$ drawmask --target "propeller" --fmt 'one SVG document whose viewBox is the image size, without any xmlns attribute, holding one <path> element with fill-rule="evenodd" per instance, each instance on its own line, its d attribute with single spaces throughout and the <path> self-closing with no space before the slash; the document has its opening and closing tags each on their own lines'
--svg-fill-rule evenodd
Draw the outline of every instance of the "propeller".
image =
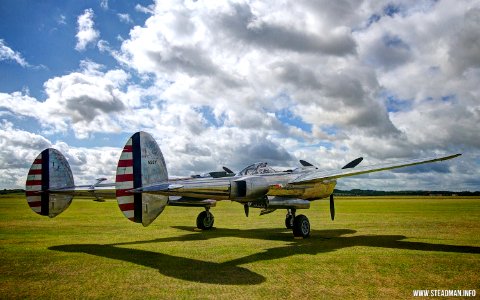
<svg viewBox="0 0 480 300">
<path fill-rule="evenodd" d="M 249 213 L 249 207 L 248 203 L 245 203 L 244 205 L 244 209 L 246 217 L 248 217 Z"/>
<path fill-rule="evenodd" d="M 300 164 L 304 167 L 315 167 L 315 169 L 319 169 L 316 167 L 312 164 L 304 160 L 299 160 Z"/>
<path fill-rule="evenodd" d="M 334 197 L 332 193 L 330 196 L 330 212 L 332 221 L 334 220 L 335 214 Z"/>
<path fill-rule="evenodd" d="M 354 168 L 355 167 L 362 162 L 363 158 L 364 157 L 360 157 L 353 160 L 344 166 L 342 169 Z M 335 209 L 334 200 L 334 196 L 332 193 L 330 196 L 330 211 L 331 219 L 334 220 L 335 216 Z M 300 160 L 300 164 L 305 167 L 315 167 L 312 164 L 304 160 Z"/>
<path fill-rule="evenodd" d="M 309 167 L 314 166 L 314 165 L 304 160 L 301 160 L 299 161 L 301 165 L 305 167 Z"/>
<path fill-rule="evenodd" d="M 354 168 L 355 167 L 363 160 L 363 157 L 360 157 L 352 161 L 345 165 L 342 169 Z"/>
<path fill-rule="evenodd" d="M 224 166 L 222 167 L 224 171 L 230 174 L 234 174 L 234 172 L 230 169 L 227 167 Z"/>
</svg>

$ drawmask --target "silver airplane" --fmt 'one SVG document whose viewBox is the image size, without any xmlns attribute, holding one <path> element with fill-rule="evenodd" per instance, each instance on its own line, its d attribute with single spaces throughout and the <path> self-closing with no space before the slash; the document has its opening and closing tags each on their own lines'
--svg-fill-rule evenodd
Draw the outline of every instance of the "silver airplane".
<svg viewBox="0 0 480 300">
<path fill-rule="evenodd" d="M 462 154 L 456 154 L 360 167 L 356 168 L 363 158 L 358 158 L 338 170 L 321 170 L 306 161 L 300 161 L 302 166 L 293 170 L 277 171 L 264 162 L 251 164 L 236 174 L 224 167 L 225 172 L 211 175 L 169 179 L 164 157 L 158 145 L 151 135 L 145 132 L 137 132 L 131 136 L 124 147 L 117 165 L 115 184 L 102 183 L 103 178 L 93 185 L 75 186 L 68 162 L 60 152 L 51 148 L 43 150 L 34 161 L 29 171 L 26 183 L 26 197 L 29 205 L 36 213 L 53 218 L 69 207 L 74 195 L 92 196 L 98 199 L 115 195 L 119 207 L 125 217 L 134 222 L 148 227 L 163 211 L 167 205 L 176 206 L 203 207 L 205 209 L 197 217 L 197 228 L 204 230 L 212 229 L 214 222 L 214 217 L 210 210 L 220 200 L 230 200 L 242 204 L 247 217 L 251 208 L 261 209 L 261 214 L 266 214 L 279 209 L 286 209 L 285 226 L 293 231 L 294 237 L 307 238 L 310 234 L 310 222 L 305 215 L 295 213 L 300 209 L 308 209 L 312 201 L 326 198 L 330 198 L 330 210 L 332 221 L 335 215 L 333 191 L 338 178 L 452 159 Z"/>
</svg>

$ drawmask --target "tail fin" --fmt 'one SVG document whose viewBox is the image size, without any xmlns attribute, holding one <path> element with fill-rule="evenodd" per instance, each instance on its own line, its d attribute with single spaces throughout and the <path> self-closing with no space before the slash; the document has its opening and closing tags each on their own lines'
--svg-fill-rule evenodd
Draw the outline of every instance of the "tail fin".
<svg viewBox="0 0 480 300">
<path fill-rule="evenodd" d="M 38 214 L 52 218 L 56 216 L 68 208 L 74 195 L 54 194 L 49 192 L 52 190 L 73 187 L 74 183 L 73 176 L 69 164 L 63 155 L 57 149 L 48 148 L 41 152 L 34 161 L 27 175 L 26 188 L 26 198 L 31 209 Z"/>
<path fill-rule="evenodd" d="M 138 192 L 134 192 L 131 190 L 161 182 L 168 181 L 168 174 L 165 162 L 161 151 L 158 145 L 151 135 L 145 132 L 137 132 L 128 140 L 122 152 L 118 163 L 116 177 L 116 196 L 119 207 L 123 214 L 130 220 L 137 223 L 141 223 L 145 226 L 147 226 L 156 219 L 168 203 L 168 196 L 149 194 Z"/>
</svg>

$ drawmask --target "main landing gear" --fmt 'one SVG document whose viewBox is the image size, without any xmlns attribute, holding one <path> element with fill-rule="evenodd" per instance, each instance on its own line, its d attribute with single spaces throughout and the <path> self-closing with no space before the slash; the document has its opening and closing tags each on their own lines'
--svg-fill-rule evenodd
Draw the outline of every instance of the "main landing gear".
<svg viewBox="0 0 480 300">
<path fill-rule="evenodd" d="M 206 210 L 200 213 L 197 218 L 196 222 L 197 226 L 197 228 L 204 230 L 208 230 L 212 228 L 214 223 L 214 218 L 213 214 L 209 211 L 209 208 L 206 208 Z"/>
<path fill-rule="evenodd" d="M 288 229 L 292 229 L 294 237 L 298 237 L 305 238 L 309 236 L 310 234 L 310 224 L 308 219 L 305 215 L 301 215 L 295 216 L 296 211 L 297 210 L 293 208 L 291 209 L 287 209 L 287 213 L 285 221 L 286 228 Z"/>
</svg>

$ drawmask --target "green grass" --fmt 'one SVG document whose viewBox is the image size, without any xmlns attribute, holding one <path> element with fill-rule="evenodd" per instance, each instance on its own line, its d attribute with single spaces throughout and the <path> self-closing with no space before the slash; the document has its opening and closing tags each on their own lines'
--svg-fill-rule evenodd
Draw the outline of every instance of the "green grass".
<svg viewBox="0 0 480 300">
<path fill-rule="evenodd" d="M 23 196 L 5 195 L 0 197 L 0 298 L 99 298 L 260 299 L 296 298 L 303 299 L 334 298 L 411 298 L 413 289 L 476 289 L 480 294 L 480 199 L 455 197 L 365 197 L 336 199 L 336 221 L 329 220 L 328 200 L 314 202 L 310 210 L 300 211 L 310 218 L 312 229 L 311 238 L 303 240 L 294 240 L 291 232 L 283 228 L 285 212 L 281 210 L 259 217 L 256 210 L 251 210 L 248 220 L 243 213 L 243 207 L 237 203 L 222 202 L 212 209 L 215 216 L 215 230 L 199 232 L 193 230 L 199 208 L 168 207 L 152 225 L 146 228 L 125 219 L 113 200 L 102 203 L 79 199 L 74 200 L 70 208 L 55 219 L 41 217 L 30 210 Z"/>
</svg>

